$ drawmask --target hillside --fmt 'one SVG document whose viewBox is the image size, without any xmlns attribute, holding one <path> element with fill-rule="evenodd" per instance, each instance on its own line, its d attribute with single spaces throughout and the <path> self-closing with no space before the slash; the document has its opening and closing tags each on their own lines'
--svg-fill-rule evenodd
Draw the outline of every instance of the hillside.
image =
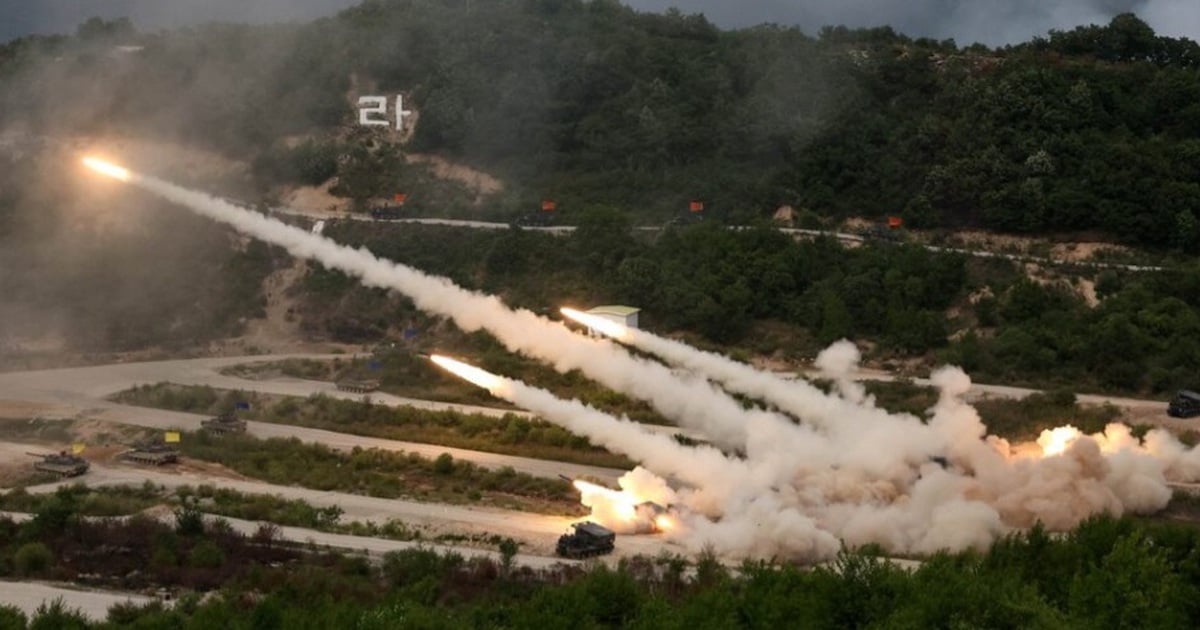
<svg viewBox="0 0 1200 630">
<path fill-rule="evenodd" d="M 1200 104 L 1199 48 L 1194 42 L 1159 37 L 1133 15 L 999 50 L 911 38 L 887 30 L 826 29 L 815 35 L 779 26 L 722 32 L 697 15 L 638 13 L 610 0 L 513 0 L 467 4 L 448 0 L 372 0 L 329 19 L 287 27 L 218 25 L 156 34 L 138 34 L 126 23 L 88 22 L 76 37 L 22 39 L 0 48 L 0 117 L 6 127 L 56 135 L 98 131 L 162 137 L 214 149 L 253 163 L 259 193 L 288 182 L 318 184 L 337 174 L 336 192 L 362 201 L 404 189 L 425 214 L 516 216 L 544 197 L 556 198 L 565 212 L 596 204 L 616 205 L 657 221 L 681 209 L 691 197 L 706 200 L 710 214 L 745 221 L 788 205 L 825 217 L 900 215 L 916 226 L 974 227 L 1024 233 L 1097 231 L 1114 240 L 1159 248 L 1195 249 L 1200 204 Z M 425 167 L 404 161 L 404 153 L 434 154 L 499 177 L 505 186 L 482 203 L 469 191 L 437 184 Z M 400 94 L 418 115 L 411 134 L 363 131 L 354 126 L 357 96 Z"/>
<path fill-rule="evenodd" d="M 641 306 L 654 329 L 788 361 L 810 357 L 821 345 L 845 335 L 865 343 L 877 365 L 921 367 L 948 360 L 985 379 L 1157 393 L 1189 384 L 1197 367 L 1195 267 L 1181 260 L 1196 247 L 1200 203 L 1199 50 L 1194 42 L 1158 37 L 1132 15 L 1002 49 L 912 39 L 888 30 L 826 29 L 814 36 L 780 26 L 721 32 L 696 15 L 637 13 L 614 2 L 510 1 L 481 4 L 429 1 L 369 2 L 315 23 L 265 26 L 215 25 L 146 35 L 123 22 L 89 21 L 72 37 L 29 37 L 0 47 L 0 122 L 6 162 L 0 177 L 0 249 L 6 335 L 80 351 L 211 351 L 212 341 L 240 336 L 251 345 L 283 335 L 368 344 L 416 325 L 450 341 L 457 333 L 414 312 L 410 305 L 317 268 L 292 267 L 279 253 L 132 192 L 97 188 L 61 168 L 75 150 L 112 150 L 136 168 L 214 193 L 272 204 L 299 199 L 312 208 L 355 208 L 404 189 L 413 214 L 511 219 L 551 196 L 578 232 L 566 240 L 519 231 L 492 233 L 332 224 L 328 234 L 543 312 L 565 303 L 629 302 Z M 902 215 L 909 226 L 964 234 L 968 229 L 1114 241 L 1176 257 L 1170 273 L 1146 275 L 1029 269 L 886 245 L 847 250 L 828 242 L 800 243 L 762 229 L 733 235 L 706 225 L 641 236 L 630 225 L 660 224 L 693 197 L 706 200 L 709 222 L 757 223 L 789 204 L 801 225 L 820 226 L 851 216 Z M 401 133 L 356 125 L 358 95 L 399 93 L 416 113 L 416 126 Z"/>
</svg>

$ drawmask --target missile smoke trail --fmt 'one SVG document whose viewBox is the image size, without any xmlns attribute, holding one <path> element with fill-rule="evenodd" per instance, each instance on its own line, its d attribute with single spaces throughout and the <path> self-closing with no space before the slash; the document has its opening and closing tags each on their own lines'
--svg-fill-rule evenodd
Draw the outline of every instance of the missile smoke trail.
<svg viewBox="0 0 1200 630">
<path fill-rule="evenodd" d="M 692 486 L 667 498 L 662 481 L 640 467 L 620 479 L 625 494 L 584 486 L 586 504 L 593 508 L 593 516 L 620 530 L 633 531 L 639 529 L 631 505 L 644 499 L 677 503 L 685 507 L 680 529 L 668 531 L 668 535 L 680 538 L 698 552 L 703 545 L 692 533 L 706 532 L 705 542 L 724 538 L 721 550 L 770 557 L 782 554 L 792 557 L 818 558 L 835 554 L 840 544 L 832 534 L 820 530 L 815 521 L 792 506 L 784 505 L 769 492 L 770 482 L 759 478 L 760 470 L 745 461 L 733 460 L 711 447 L 685 447 L 661 434 L 651 433 L 633 421 L 616 418 L 576 401 L 565 401 L 544 390 L 499 376 L 449 358 L 436 355 L 430 358 L 438 365 L 496 395 L 602 445 L 625 454 Z M 773 533 L 769 536 L 740 535 L 765 525 Z"/>
<path fill-rule="evenodd" d="M 230 225 L 240 232 L 287 249 L 294 256 L 310 259 L 360 278 L 364 285 L 395 290 L 408 296 L 421 310 L 449 317 L 465 332 L 487 329 L 508 348 L 548 362 L 561 372 L 577 369 L 610 388 L 635 395 L 651 403 L 660 412 L 684 426 L 697 429 L 717 445 L 749 451 L 751 436 L 779 435 L 790 422 L 777 414 L 743 409 L 738 402 L 702 378 L 679 378 L 663 365 L 635 357 L 611 341 L 590 339 L 575 334 L 561 324 L 546 319 L 524 309 L 511 310 L 499 298 L 464 289 L 444 278 L 429 275 L 401 264 L 378 258 L 366 248 L 351 248 L 203 193 L 197 192 L 90 157 L 83 162 L 97 172 L 138 186 L 205 216 Z"/>
<path fill-rule="evenodd" d="M 849 412 L 857 412 L 861 417 L 861 410 L 856 403 L 861 401 L 861 395 L 854 391 L 849 400 L 830 396 L 802 379 L 790 380 L 712 352 L 706 351 L 638 329 L 628 327 L 569 308 L 561 308 L 563 314 L 605 335 L 655 355 L 670 363 L 714 379 L 730 389 L 768 402 L 803 421 L 826 429 L 843 420 Z M 836 364 L 840 366 L 845 363 L 839 360 Z M 839 382 L 844 392 L 847 387 Z M 835 344 L 830 350 L 841 347 Z"/>
<path fill-rule="evenodd" d="M 713 447 L 685 447 L 666 435 L 650 432 L 636 422 L 617 418 L 577 401 L 561 400 L 546 390 L 530 386 L 521 382 L 496 375 L 441 355 L 432 355 L 431 360 L 441 367 L 487 390 L 494 395 L 513 403 L 598 444 L 612 448 L 640 461 L 652 461 L 658 471 L 699 487 L 729 482 L 734 483 L 747 478 L 747 470 L 742 462 L 731 460 Z"/>
<path fill-rule="evenodd" d="M 1037 444 L 1015 444 L 989 435 L 975 410 L 963 401 L 971 380 L 958 368 L 940 368 L 931 379 L 941 394 L 929 420 L 879 410 L 848 377 L 858 357 L 850 346 L 836 345 L 823 353 L 818 363 L 836 381 L 840 395 L 825 395 L 803 382 L 782 381 L 721 357 L 639 331 L 627 331 L 626 341 L 779 407 L 803 421 L 798 425 L 778 414 L 742 409 L 739 403 L 700 376 L 678 377 L 662 365 L 633 357 L 611 341 L 585 338 L 526 310 L 511 311 L 497 298 L 476 293 L 408 267 L 377 258 L 364 248 L 354 249 L 200 193 L 92 159 L 88 166 L 110 177 L 130 182 L 243 232 L 362 279 L 365 285 L 394 289 L 409 296 L 423 310 L 450 317 L 464 330 L 488 329 L 509 348 L 550 362 L 557 370 L 579 369 L 606 386 L 649 400 L 660 412 L 702 431 L 720 445 L 742 449 L 744 460 L 728 456 L 714 448 L 690 448 L 574 401 L 559 400 L 546 391 L 460 364 L 438 362 L 494 393 L 646 465 L 622 478 L 623 492 L 594 492 L 609 499 L 618 516 L 646 496 L 668 497 L 679 511 L 670 536 L 696 550 L 710 544 L 724 554 L 822 560 L 836 553 L 842 541 L 851 546 L 875 543 L 895 552 L 927 552 L 985 547 L 1000 535 L 1041 522 L 1053 530 L 1064 530 L 1097 513 L 1151 512 L 1165 506 L 1172 494 L 1166 482 L 1200 480 L 1200 450 L 1185 447 L 1166 431 L 1155 429 L 1139 440 L 1123 425 L 1113 424 L 1090 436 L 1068 427 L 1046 432 Z M 650 470 L 685 484 L 672 494 Z"/>
</svg>

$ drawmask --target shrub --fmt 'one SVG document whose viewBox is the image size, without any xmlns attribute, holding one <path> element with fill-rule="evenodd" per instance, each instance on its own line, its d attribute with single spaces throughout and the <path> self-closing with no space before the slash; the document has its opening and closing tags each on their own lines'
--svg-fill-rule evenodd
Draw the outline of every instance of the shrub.
<svg viewBox="0 0 1200 630">
<path fill-rule="evenodd" d="M 42 573 L 48 569 L 53 561 L 53 554 L 47 546 L 39 542 L 25 544 L 19 548 L 14 557 L 14 562 L 17 572 L 22 575 L 32 575 Z"/>
<path fill-rule="evenodd" d="M 190 565 L 195 568 L 212 569 L 218 568 L 224 564 L 225 560 L 225 556 L 218 546 L 213 542 L 209 540 L 203 540 L 196 545 L 192 550 L 190 554 L 189 561 Z"/>
</svg>

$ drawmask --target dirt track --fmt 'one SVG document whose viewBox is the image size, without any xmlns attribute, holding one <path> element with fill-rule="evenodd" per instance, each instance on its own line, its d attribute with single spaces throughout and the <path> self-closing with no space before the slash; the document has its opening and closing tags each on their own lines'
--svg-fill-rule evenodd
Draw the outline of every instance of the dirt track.
<svg viewBox="0 0 1200 630">
<path fill-rule="evenodd" d="M 122 405 L 103 400 L 107 396 L 137 385 L 169 381 L 174 383 L 305 397 L 318 393 L 342 399 L 359 400 L 363 396 L 339 391 L 330 383 L 297 379 L 251 380 L 222 375 L 220 368 L 247 362 L 280 360 L 287 358 L 331 358 L 343 355 L 282 355 L 254 357 L 233 357 L 136 363 L 0 374 L 0 417 L 87 418 L 151 428 L 196 430 L 206 416 Z M 490 468 L 512 467 L 516 471 L 547 478 L 588 476 L 614 483 L 624 470 L 564 463 L 427 444 L 356 436 L 317 429 L 249 421 L 247 432 L 260 438 L 291 437 L 344 450 L 358 447 L 410 452 L 433 458 L 443 453 Z M 451 409 L 471 413 L 502 415 L 506 411 L 490 408 L 402 398 L 383 394 L 371 394 L 372 402 L 391 405 L 407 405 L 428 409 Z"/>
</svg>

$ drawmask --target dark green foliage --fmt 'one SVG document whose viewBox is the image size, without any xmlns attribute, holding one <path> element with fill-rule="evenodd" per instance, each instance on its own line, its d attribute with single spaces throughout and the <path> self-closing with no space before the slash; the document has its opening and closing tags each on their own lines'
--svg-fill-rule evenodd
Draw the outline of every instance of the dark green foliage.
<svg viewBox="0 0 1200 630">
<path fill-rule="evenodd" d="M 568 213 L 602 203 L 661 220 L 683 210 L 689 198 L 705 199 L 708 216 L 745 222 L 787 204 L 828 217 L 902 215 L 914 227 L 971 225 L 1018 232 L 1102 230 L 1117 240 L 1193 252 L 1199 247 L 1200 184 L 1196 183 L 1200 110 L 1200 46 L 1191 41 L 1159 36 L 1133 14 L 997 50 L 908 37 L 890 29 L 827 28 L 814 35 L 776 25 L 722 32 L 704 18 L 675 11 L 649 15 L 609 2 L 500 0 L 493 2 L 369 2 L 313 24 L 278 26 L 212 25 L 160 35 L 137 34 L 128 23 L 89 22 L 74 38 L 27 38 L 0 47 L 1 114 L 34 130 L 69 134 L 101 129 L 175 138 L 252 159 L 262 182 L 323 182 L 336 171 L 340 193 L 360 201 L 404 188 L 451 203 L 426 209 L 473 214 L 482 211 L 469 194 L 443 194 L 410 173 L 419 169 L 398 159 L 397 137 L 353 126 L 357 95 L 389 96 L 389 119 L 400 92 L 420 118 L 404 150 L 439 154 L 498 175 L 508 184 L 486 207 L 513 216 L 532 210 L 535 199 L 551 194 Z M 57 81 L 78 92 L 103 94 L 103 103 L 50 99 Z M 147 47 L 117 64 L 104 48 L 118 40 Z M 736 294 L 703 305 L 700 319 L 728 314 Z"/>
<path fill-rule="evenodd" d="M 1194 627 L 1200 620 L 1197 584 L 1200 533 L 1191 526 L 1145 524 L 1102 516 L 1086 521 L 1070 534 L 1050 536 L 1040 527 L 1003 538 L 984 551 L 932 555 L 914 569 L 903 569 L 875 556 L 879 549 L 842 553 L 834 562 L 816 568 L 748 561 L 732 573 L 709 554 L 700 554 L 691 572 L 682 558 L 628 558 L 614 568 L 602 565 L 537 570 L 417 548 L 388 553 L 377 566 L 360 557 L 304 554 L 274 546 L 246 546 L 239 534 L 207 532 L 185 549 L 192 560 L 187 567 L 141 567 L 171 584 L 226 570 L 229 581 L 219 595 L 182 597 L 170 611 L 158 605 L 113 607 L 108 621 L 125 627 L 447 628 L 612 627 L 651 628 L 931 628 Z M 88 538 L 96 528 L 135 555 L 173 535 L 168 526 L 151 520 L 117 525 L 83 524 L 79 534 Z M 33 627 L 93 627 L 55 604 L 34 615 Z M 88 568 L 99 581 L 126 579 L 125 570 L 92 558 Z M 24 629 L 23 616 L 0 608 L 0 624 Z M 67 544 L 63 553 L 80 561 L 78 544 Z M 288 563 L 283 567 L 253 566 L 270 558 Z M 0 537 L 0 552 L 11 553 Z M 270 554 L 252 561 L 250 554 Z"/>
<path fill-rule="evenodd" d="M 0 606 L 0 630 L 25 630 L 28 626 L 28 618 L 21 610 L 14 606 L 6 605 Z"/>
<path fill-rule="evenodd" d="M 41 574 L 50 567 L 54 559 L 51 551 L 43 544 L 39 542 L 32 542 L 21 546 L 14 555 L 14 566 L 18 574 L 24 576 L 33 576 Z"/>
</svg>

